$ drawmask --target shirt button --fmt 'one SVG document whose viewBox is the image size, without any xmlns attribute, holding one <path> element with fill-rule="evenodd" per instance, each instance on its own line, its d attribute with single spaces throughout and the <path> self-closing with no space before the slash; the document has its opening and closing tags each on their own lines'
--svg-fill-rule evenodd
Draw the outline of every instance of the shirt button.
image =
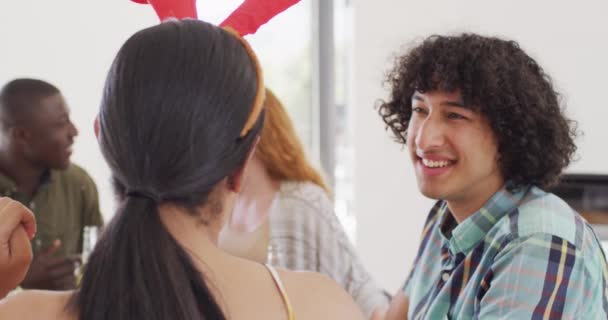
<svg viewBox="0 0 608 320">
<path fill-rule="evenodd" d="M 445 283 L 446 282 L 449 280 L 450 276 L 450 274 L 448 272 L 444 272 L 442 275 L 442 279 Z"/>
</svg>

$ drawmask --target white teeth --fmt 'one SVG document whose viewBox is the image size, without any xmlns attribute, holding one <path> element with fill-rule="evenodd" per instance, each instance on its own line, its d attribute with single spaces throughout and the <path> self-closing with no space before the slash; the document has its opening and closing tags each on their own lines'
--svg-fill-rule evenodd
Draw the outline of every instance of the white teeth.
<svg viewBox="0 0 608 320">
<path fill-rule="evenodd" d="M 425 166 L 433 168 L 444 167 L 448 166 L 449 165 L 449 161 L 435 161 L 422 158 L 422 161 Z"/>
</svg>

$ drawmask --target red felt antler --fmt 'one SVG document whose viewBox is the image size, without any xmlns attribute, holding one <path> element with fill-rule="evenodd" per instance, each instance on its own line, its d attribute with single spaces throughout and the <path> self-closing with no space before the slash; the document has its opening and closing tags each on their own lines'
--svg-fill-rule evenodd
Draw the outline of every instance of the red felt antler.
<svg viewBox="0 0 608 320">
<path fill-rule="evenodd" d="M 151 4 L 156 12 L 161 21 L 164 21 L 165 19 L 173 17 L 179 19 L 188 18 L 192 18 L 197 19 L 196 0 L 131 0 L 131 1 L 142 4 Z"/>
<path fill-rule="evenodd" d="M 245 0 L 229 17 L 220 24 L 223 27 L 230 27 L 236 31 L 242 36 L 254 33 L 263 25 L 275 16 L 300 1 L 301 0 Z"/>
<path fill-rule="evenodd" d="M 277 15 L 301 0 L 245 0 L 226 20 L 219 25 L 227 31 L 234 34 L 237 39 L 242 42 L 253 62 L 257 71 L 258 92 L 257 92 L 250 116 L 241 130 L 240 137 L 245 137 L 255 124 L 263 108 L 264 96 L 264 85 L 261 68 L 253 50 L 242 36 L 254 33 L 264 24 Z M 144 4 L 151 4 L 155 10 L 161 21 L 173 17 L 178 19 L 189 18 L 197 18 L 196 4 L 196 0 L 130 0 L 134 2 Z M 95 125 L 96 135 L 99 131 L 99 125 L 97 121 Z"/>
</svg>

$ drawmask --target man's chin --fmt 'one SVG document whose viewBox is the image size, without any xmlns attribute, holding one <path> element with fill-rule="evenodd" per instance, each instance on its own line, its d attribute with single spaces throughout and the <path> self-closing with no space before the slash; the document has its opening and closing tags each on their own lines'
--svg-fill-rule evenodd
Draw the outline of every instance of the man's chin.
<svg viewBox="0 0 608 320">
<path fill-rule="evenodd" d="M 431 192 L 424 190 L 420 190 L 422 195 L 426 197 L 427 198 L 434 200 L 441 200 L 442 198 L 441 193 L 437 192 Z"/>
<path fill-rule="evenodd" d="M 418 183 L 418 187 L 421 194 L 426 197 L 435 200 L 439 200 L 444 198 L 445 192 L 442 187 L 434 184 L 432 185 L 424 183 Z"/>
<path fill-rule="evenodd" d="M 56 164 L 56 165 L 52 167 L 52 169 L 59 170 L 64 170 L 68 169 L 71 163 L 70 159 L 68 159 L 61 162 Z"/>
</svg>

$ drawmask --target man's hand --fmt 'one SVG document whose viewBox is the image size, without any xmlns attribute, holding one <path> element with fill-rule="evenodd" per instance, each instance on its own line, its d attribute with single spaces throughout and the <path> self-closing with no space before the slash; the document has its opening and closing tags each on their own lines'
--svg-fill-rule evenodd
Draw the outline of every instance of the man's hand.
<svg viewBox="0 0 608 320">
<path fill-rule="evenodd" d="M 53 254 L 61 247 L 61 240 L 55 240 L 52 246 L 45 251 L 37 255 L 33 260 L 30 268 L 22 284 L 22 288 L 31 289 L 58 290 L 67 290 L 74 289 L 76 285 L 75 270 L 80 266 L 81 262 L 80 256 L 61 257 L 57 257 Z"/>
<path fill-rule="evenodd" d="M 388 311 L 385 317 L 386 320 L 407 320 L 408 318 L 409 302 L 409 298 L 404 294 L 401 288 L 394 296 L 392 300 Z"/>
<path fill-rule="evenodd" d="M 375 308 L 373 312 L 372 313 L 370 320 L 385 320 L 386 318 L 386 314 L 388 309 L 386 307 L 383 307 L 379 308 Z"/>
<path fill-rule="evenodd" d="M 2 197 L 0 200 L 0 299 L 4 297 L 22 281 L 28 270 L 29 265 L 32 260 L 32 250 L 30 242 L 36 231 L 35 219 L 33 214 L 26 207 L 11 199 Z"/>
</svg>

